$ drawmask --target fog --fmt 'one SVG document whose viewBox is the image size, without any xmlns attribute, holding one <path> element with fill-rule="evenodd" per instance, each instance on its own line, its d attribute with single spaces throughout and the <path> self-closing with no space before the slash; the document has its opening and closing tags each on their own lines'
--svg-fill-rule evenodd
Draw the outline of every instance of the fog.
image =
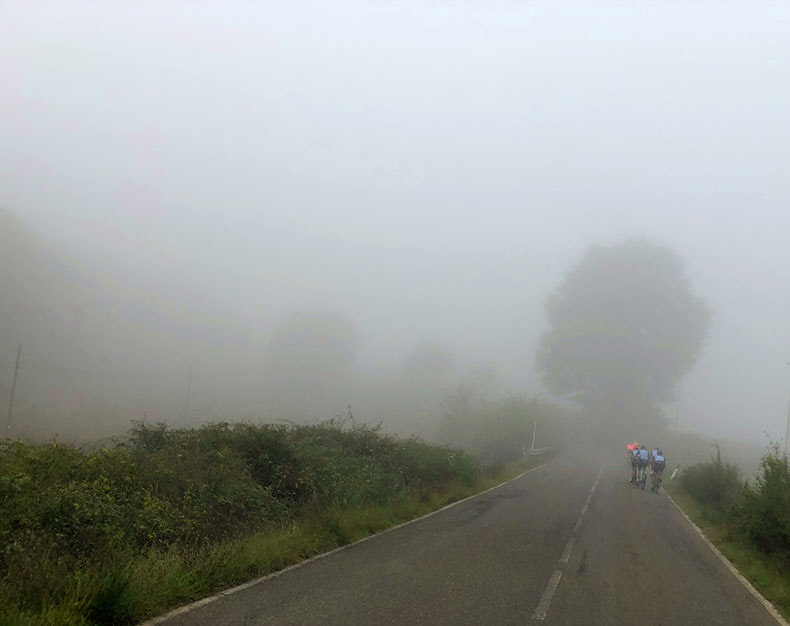
<svg viewBox="0 0 790 626">
<path fill-rule="evenodd" d="M 456 384 L 471 381 L 492 394 L 547 394 L 535 366 L 536 349 L 547 324 L 543 304 L 590 247 L 641 237 L 670 248 L 684 260 L 691 290 L 713 311 L 710 331 L 699 359 L 664 412 L 684 429 L 761 444 L 782 438 L 789 390 L 790 167 L 790 9 L 779 4 L 470 2 L 315 3 L 47 2 L 19 0 L 0 6 L 0 287 L 0 395 L 6 407 L 18 343 L 23 345 L 13 432 L 113 434 L 144 416 L 183 424 L 215 419 L 313 419 L 347 412 L 403 432 L 419 431 Z"/>
</svg>

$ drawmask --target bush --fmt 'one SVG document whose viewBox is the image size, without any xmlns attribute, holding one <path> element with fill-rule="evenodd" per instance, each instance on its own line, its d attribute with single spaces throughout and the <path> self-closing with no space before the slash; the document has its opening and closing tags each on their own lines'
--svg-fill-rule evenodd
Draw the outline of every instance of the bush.
<svg viewBox="0 0 790 626">
<path fill-rule="evenodd" d="M 494 401 L 480 401 L 475 399 L 471 390 L 462 386 L 446 398 L 445 411 L 439 430 L 440 439 L 465 448 L 473 452 L 483 465 L 506 464 L 522 458 L 525 448 L 531 445 L 534 422 L 538 425 L 539 437 L 535 446 L 542 447 L 556 444 L 556 432 L 559 415 L 557 407 L 536 399 L 529 400 L 525 397 L 513 396 Z"/>
<path fill-rule="evenodd" d="M 777 447 L 773 445 L 762 459 L 759 473 L 754 486 L 745 490 L 744 497 L 734 516 L 735 527 L 759 550 L 767 554 L 772 554 L 786 565 L 790 567 L 790 468 L 787 457 L 780 456 Z"/>
<path fill-rule="evenodd" d="M 692 496 L 717 518 L 730 513 L 738 501 L 744 487 L 737 467 L 731 464 L 722 462 L 718 452 L 716 458 L 708 462 L 694 465 L 686 469 L 680 476 L 681 487 Z"/>
<path fill-rule="evenodd" d="M 172 430 L 163 425 L 136 424 L 127 439 L 103 449 L 84 451 L 54 442 L 44 445 L 0 439 L 0 614 L 41 615 L 61 606 L 70 606 L 76 622 L 126 624 L 136 613 L 135 596 L 130 591 L 127 563 L 180 549 L 192 551 L 258 531 L 284 526 L 310 511 L 342 510 L 349 507 L 387 503 L 400 496 L 440 489 L 458 482 L 472 485 L 480 474 L 477 460 L 467 452 L 382 435 L 378 428 L 335 420 L 313 426 L 214 424 L 195 430 Z"/>
</svg>

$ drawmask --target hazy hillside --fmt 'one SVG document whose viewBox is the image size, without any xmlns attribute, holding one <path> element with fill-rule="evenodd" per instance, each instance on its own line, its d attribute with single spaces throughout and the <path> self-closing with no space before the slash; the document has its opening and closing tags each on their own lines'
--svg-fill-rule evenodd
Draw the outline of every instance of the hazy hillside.
<svg viewBox="0 0 790 626">
<path fill-rule="evenodd" d="M 199 308 L 187 298 L 172 298 L 150 277 L 129 278 L 122 269 L 102 263 L 92 264 L 56 248 L 47 246 L 13 216 L 0 211 L 0 313 L 3 321 L 0 331 L 0 391 L 4 408 L 7 404 L 17 344 L 22 344 L 22 367 L 19 374 L 12 432 L 48 436 L 56 431 L 67 437 L 77 435 L 88 437 L 124 431 L 132 418 L 177 420 L 183 418 L 186 397 L 187 373 L 191 362 L 229 365 L 216 348 L 221 342 L 244 366 L 249 342 L 218 321 L 207 305 Z M 205 416 L 221 411 L 207 402 L 208 393 L 217 398 L 206 368 L 193 374 L 205 377 L 195 389 L 195 408 Z M 234 390 L 237 398 L 245 385 L 239 383 Z"/>
<path fill-rule="evenodd" d="M 67 251 L 43 242 L 16 217 L 0 211 L 0 304 L 3 322 L 0 331 L 0 402 L 7 407 L 17 345 L 23 345 L 11 435 L 47 437 L 57 433 L 66 438 L 86 439 L 125 432 L 133 419 L 163 420 L 177 425 L 223 419 L 297 420 L 325 418 L 343 412 L 352 404 L 357 418 L 373 422 L 383 420 L 389 431 L 432 433 L 440 416 L 442 398 L 455 385 L 451 350 L 435 344 L 419 344 L 407 351 L 401 369 L 387 376 L 363 371 L 356 358 L 363 339 L 351 319 L 330 311 L 296 312 L 274 323 L 261 312 L 259 320 L 244 302 L 224 301 L 220 295 L 174 280 L 167 267 L 156 276 L 137 270 L 135 257 L 121 266 L 90 250 Z M 266 291 L 264 284 L 249 288 Z"/>
</svg>

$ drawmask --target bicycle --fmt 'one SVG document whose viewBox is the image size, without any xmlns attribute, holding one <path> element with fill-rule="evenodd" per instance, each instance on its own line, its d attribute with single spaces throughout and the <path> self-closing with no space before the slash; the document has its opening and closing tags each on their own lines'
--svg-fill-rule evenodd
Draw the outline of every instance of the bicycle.
<svg viewBox="0 0 790 626">
<path fill-rule="evenodd" d="M 663 469 L 654 469 L 651 476 L 652 482 L 651 491 L 656 494 L 660 493 L 659 492 L 663 476 Z"/>
<path fill-rule="evenodd" d="M 646 485 L 647 479 L 647 465 L 640 465 L 637 470 L 637 478 L 636 485 L 644 491 Z"/>
</svg>

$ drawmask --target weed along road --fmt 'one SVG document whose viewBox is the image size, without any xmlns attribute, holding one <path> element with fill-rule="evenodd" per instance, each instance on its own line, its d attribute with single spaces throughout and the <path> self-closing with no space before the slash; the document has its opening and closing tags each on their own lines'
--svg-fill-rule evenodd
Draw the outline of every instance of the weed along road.
<svg viewBox="0 0 790 626">
<path fill-rule="evenodd" d="M 475 625 L 489 624 L 632 625 L 635 618 L 652 626 L 710 623 L 719 626 L 776 626 L 777 622 L 707 546 L 667 497 L 632 488 L 626 481 L 627 469 L 613 459 L 604 467 L 596 460 L 575 459 L 567 453 L 507 484 L 427 517 L 164 619 L 167 625 L 273 624 L 370 625 L 374 624 Z"/>
</svg>

